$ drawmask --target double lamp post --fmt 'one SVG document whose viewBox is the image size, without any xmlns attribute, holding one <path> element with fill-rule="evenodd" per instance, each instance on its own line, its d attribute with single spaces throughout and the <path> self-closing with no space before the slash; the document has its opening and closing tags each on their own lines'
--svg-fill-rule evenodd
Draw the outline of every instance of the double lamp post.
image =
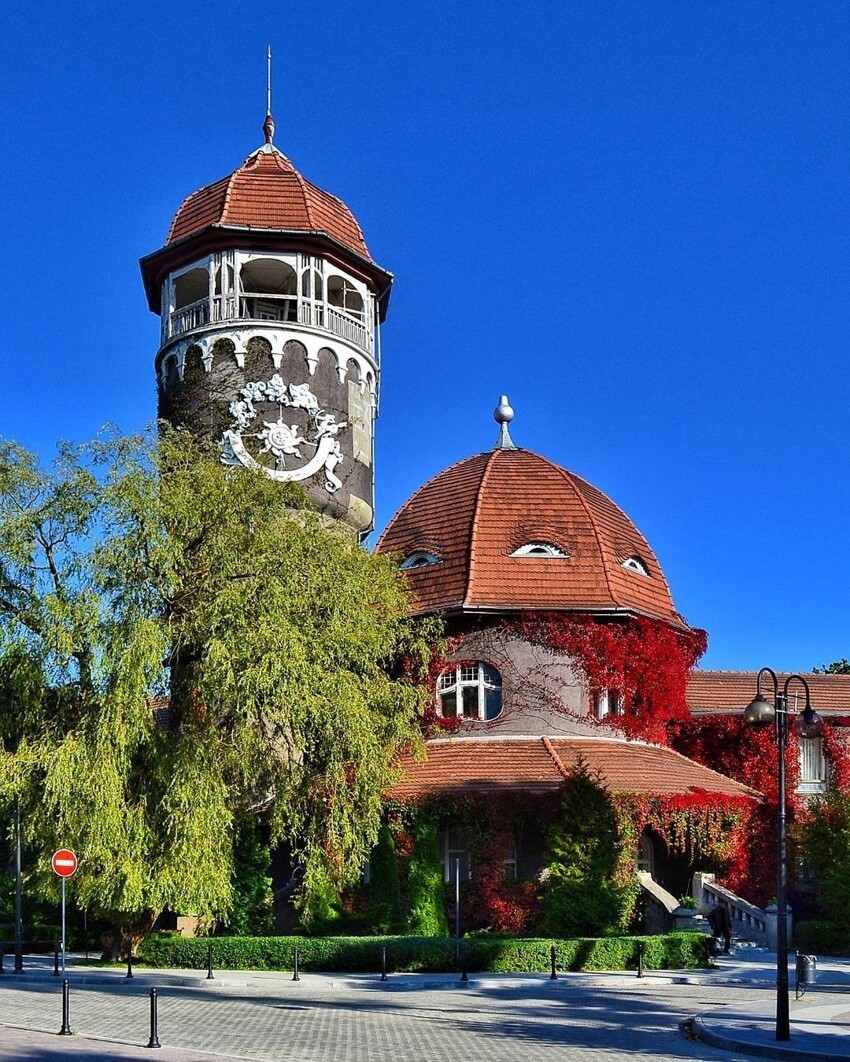
<svg viewBox="0 0 850 1062">
<path fill-rule="evenodd" d="M 793 681 L 801 683 L 805 691 L 805 705 L 803 711 L 794 719 L 793 730 L 799 738 L 819 738 L 823 732 L 823 719 L 812 709 L 808 682 L 800 675 L 794 674 L 787 677 L 780 691 L 777 674 L 771 668 L 765 667 L 758 672 L 756 696 L 744 711 L 745 722 L 755 726 L 773 724 L 778 754 L 777 904 L 776 987 L 776 1041 L 790 1041 L 789 1006 L 787 886 L 786 791 L 786 752 L 788 740 L 788 688 Z M 761 693 L 763 675 L 769 675 L 773 686 L 773 703 Z"/>
</svg>

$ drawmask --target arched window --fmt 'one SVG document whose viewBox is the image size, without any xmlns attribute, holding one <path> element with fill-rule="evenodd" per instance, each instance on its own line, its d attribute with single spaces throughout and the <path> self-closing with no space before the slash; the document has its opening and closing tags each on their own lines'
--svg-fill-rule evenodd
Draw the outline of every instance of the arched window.
<svg viewBox="0 0 850 1062">
<path fill-rule="evenodd" d="M 439 563 L 439 559 L 432 553 L 425 551 L 416 551 L 405 557 L 400 566 L 403 569 L 411 569 L 429 566 Z"/>
<path fill-rule="evenodd" d="M 287 263 L 273 258 L 257 258 L 245 263 L 240 269 L 241 312 L 243 317 L 256 320 L 277 321 L 295 321 L 297 316 L 297 281 L 295 270 Z"/>
<path fill-rule="evenodd" d="M 622 567 L 644 576 L 649 577 L 650 573 L 644 561 L 637 555 L 632 555 L 622 562 Z"/>
<path fill-rule="evenodd" d="M 301 274 L 301 293 L 303 297 L 320 301 L 323 297 L 323 280 L 321 272 L 316 269 L 308 269 L 303 270 Z"/>
<path fill-rule="evenodd" d="M 510 556 L 517 557 L 538 557 L 565 558 L 569 555 L 553 543 L 546 542 L 530 542 L 516 549 Z"/>
<path fill-rule="evenodd" d="M 437 687 L 441 713 L 446 718 L 458 718 L 490 720 L 500 715 L 502 704 L 502 685 L 500 673 L 487 664 L 475 662 L 455 665 L 444 670 L 439 677 Z"/>
<path fill-rule="evenodd" d="M 342 276 L 334 275 L 327 280 L 327 299 L 329 305 L 342 309 L 347 313 L 359 320 L 363 320 L 363 299 L 352 283 Z"/>
<path fill-rule="evenodd" d="M 209 292 L 209 277 L 206 268 L 196 268 L 188 271 L 175 278 L 173 283 L 174 299 L 174 309 L 178 310 L 194 303 L 208 298 Z"/>
<path fill-rule="evenodd" d="M 651 837 L 644 833 L 640 838 L 635 856 L 636 868 L 639 872 L 644 872 L 652 876 L 654 872 L 654 848 Z"/>
</svg>

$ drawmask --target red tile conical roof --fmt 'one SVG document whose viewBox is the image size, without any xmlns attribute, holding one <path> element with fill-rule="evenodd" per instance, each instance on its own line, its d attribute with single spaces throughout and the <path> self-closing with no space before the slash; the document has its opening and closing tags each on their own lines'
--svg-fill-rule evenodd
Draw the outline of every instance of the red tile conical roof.
<svg viewBox="0 0 850 1062">
<path fill-rule="evenodd" d="M 169 230 L 166 245 L 170 245 L 213 226 L 315 233 L 324 233 L 358 255 L 371 261 L 361 229 L 346 205 L 339 199 L 307 181 L 281 152 L 268 145 L 251 155 L 235 172 L 191 194 L 179 208 Z"/>
<path fill-rule="evenodd" d="M 578 476 L 526 449 L 498 449 L 463 460 L 430 480 L 396 513 L 376 546 L 376 552 L 407 556 L 422 551 L 434 555 L 439 563 L 407 570 L 416 613 L 466 609 L 520 610 L 533 609 L 603 612 L 626 611 L 684 625 L 673 604 L 666 579 L 648 542 L 632 522 L 607 496 Z M 532 542 L 554 546 L 565 556 L 511 555 Z M 643 566 L 647 574 L 622 566 L 629 560 Z"/>
</svg>

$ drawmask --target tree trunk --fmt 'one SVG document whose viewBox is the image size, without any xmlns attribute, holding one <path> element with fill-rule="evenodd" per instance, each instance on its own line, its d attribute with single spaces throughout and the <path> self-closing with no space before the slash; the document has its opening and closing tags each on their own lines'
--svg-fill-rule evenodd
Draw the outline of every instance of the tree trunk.
<svg viewBox="0 0 850 1062">
<path fill-rule="evenodd" d="M 122 913 L 113 915 L 110 920 L 115 924 L 102 936 L 103 951 L 100 959 L 107 961 L 126 961 L 130 956 L 134 956 L 139 945 L 150 931 L 157 917 L 157 912 L 150 910 L 135 914 Z"/>
</svg>

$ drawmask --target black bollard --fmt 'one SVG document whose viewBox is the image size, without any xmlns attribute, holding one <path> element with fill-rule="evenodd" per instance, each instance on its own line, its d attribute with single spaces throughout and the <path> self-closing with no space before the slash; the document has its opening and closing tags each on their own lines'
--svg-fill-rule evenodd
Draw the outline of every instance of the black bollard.
<svg viewBox="0 0 850 1062">
<path fill-rule="evenodd" d="M 460 982 L 468 982 L 467 959 L 466 948 L 461 948 L 461 973 Z"/>
<path fill-rule="evenodd" d="M 207 980 L 214 979 L 213 966 L 212 944 L 208 943 L 207 970 Z"/>
<path fill-rule="evenodd" d="M 71 1035 L 72 1032 L 69 1021 L 69 982 L 65 978 L 62 983 L 62 1026 L 58 1035 Z"/>
<path fill-rule="evenodd" d="M 57 947 L 54 951 L 54 967 L 53 976 L 57 977 L 60 975 L 59 964 L 59 950 Z"/>
<path fill-rule="evenodd" d="M 553 944 L 550 949 L 551 969 L 550 980 L 557 980 L 558 976 L 556 966 L 556 950 Z"/>
<path fill-rule="evenodd" d="M 0 944 L 0 976 L 3 976 L 5 972 L 4 968 L 4 964 L 5 952 L 4 947 Z"/>
<path fill-rule="evenodd" d="M 134 975 L 132 969 L 132 952 L 128 950 L 127 963 L 127 968 L 126 979 L 133 979 Z"/>
<path fill-rule="evenodd" d="M 158 1037 L 157 989 L 153 987 L 150 990 L 150 1038 L 146 1048 L 160 1048 L 161 1046 Z"/>
<path fill-rule="evenodd" d="M 644 978 L 644 969 L 643 965 L 644 955 L 644 946 L 643 942 L 638 942 L 638 955 L 637 978 Z"/>
<path fill-rule="evenodd" d="M 293 962 L 294 970 L 293 974 L 292 981 L 296 982 L 300 981 L 299 970 L 299 954 L 297 946 L 294 950 Z"/>
<path fill-rule="evenodd" d="M 380 982 L 387 982 L 388 980 L 386 969 L 386 947 L 381 947 L 381 973 Z"/>
</svg>

